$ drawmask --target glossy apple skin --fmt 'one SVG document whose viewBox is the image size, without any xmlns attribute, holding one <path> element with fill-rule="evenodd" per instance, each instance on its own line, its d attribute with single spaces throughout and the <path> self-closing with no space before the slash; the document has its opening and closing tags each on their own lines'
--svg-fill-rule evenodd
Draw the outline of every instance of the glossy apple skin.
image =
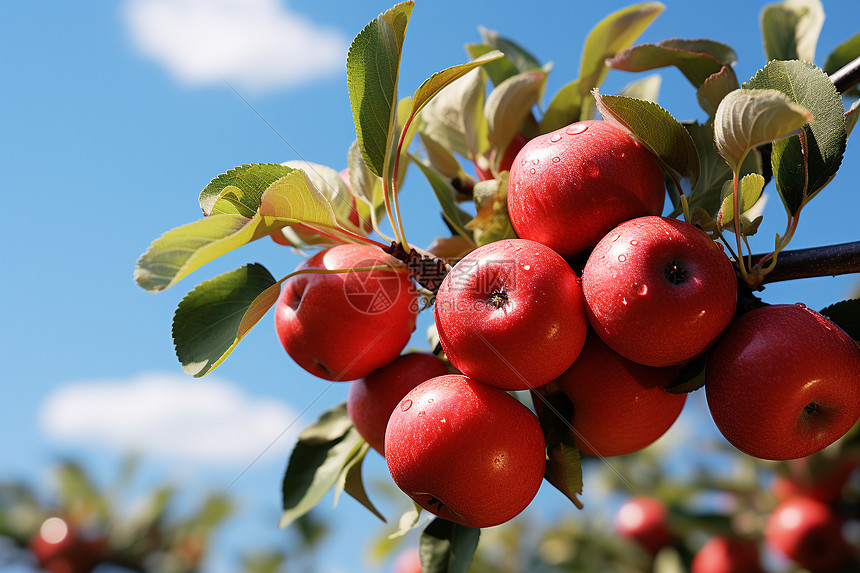
<svg viewBox="0 0 860 573">
<path fill-rule="evenodd" d="M 662 214 L 665 197 L 664 179 L 658 163 L 652 154 L 621 129 L 603 121 L 588 120 L 576 123 L 532 139 L 520 150 L 510 169 L 507 200 L 511 222 L 518 236 L 543 243 L 565 257 L 573 256 L 595 245 L 604 235 L 621 222 L 641 216 Z"/>
<path fill-rule="evenodd" d="M 674 380 L 677 368 L 653 368 L 629 361 L 609 348 L 590 330 L 583 349 L 572 366 L 559 377 L 538 391 L 561 390 L 574 405 L 570 421 L 580 452 L 590 455 L 606 457 L 629 454 L 650 445 L 669 429 L 681 413 L 686 400 L 686 394 L 673 394 L 661 389 Z"/>
<path fill-rule="evenodd" d="M 289 279 L 283 286 L 275 311 L 275 325 L 278 336 L 287 353 L 305 370 L 325 380 L 344 381 L 360 378 L 393 361 L 405 346 L 414 330 L 418 307 L 417 293 L 408 274 L 392 271 L 378 270 L 369 275 L 366 271 L 341 274 L 302 274 Z M 362 245 L 340 245 L 319 252 L 297 268 L 342 269 L 378 265 L 397 265 L 398 261 L 374 247 Z M 387 299 L 372 298 L 384 293 Z M 374 301 L 381 303 L 374 308 Z"/>
<path fill-rule="evenodd" d="M 466 375 L 483 383 L 507 390 L 531 389 L 547 383 L 558 376 L 573 363 L 583 346 L 587 327 L 579 282 L 571 268 L 560 256 L 544 245 L 520 238 L 493 242 L 477 249 L 462 259 L 446 277 L 438 290 L 435 305 L 435 321 L 441 344 L 451 364 Z"/>
<path fill-rule="evenodd" d="M 656 498 L 645 496 L 638 496 L 628 500 L 619 508 L 614 521 L 615 529 L 618 534 L 631 539 L 637 543 L 651 555 L 655 555 L 664 547 L 672 543 L 674 537 L 668 525 L 668 512 L 663 502 Z"/>
<path fill-rule="evenodd" d="M 374 449 L 384 456 L 384 442 L 385 430 L 391 413 L 403 397 L 417 385 L 429 379 L 448 374 L 448 366 L 434 354 L 417 352 L 402 355 L 389 364 L 372 372 L 363 378 L 353 381 L 350 385 L 347 400 L 347 411 L 357 430 Z"/>
<path fill-rule="evenodd" d="M 765 527 L 764 538 L 769 545 L 790 559 L 816 573 L 839 570 L 849 560 L 851 550 L 842 533 L 842 522 L 829 506 L 819 501 L 803 497 L 794 497 L 779 504 L 768 517 Z"/>
<path fill-rule="evenodd" d="M 522 134 L 516 134 L 506 149 L 500 160 L 498 168 L 498 173 L 505 171 L 510 171 L 514 161 L 517 155 L 522 148 L 529 140 Z M 492 171 L 483 169 L 475 163 L 477 177 L 483 181 L 490 180 L 495 178 Z M 497 151 L 495 150 L 491 153 L 490 161 L 491 163 L 495 161 L 497 157 Z"/>
<path fill-rule="evenodd" d="M 737 537 L 717 536 L 708 540 L 696 554 L 691 565 L 691 573 L 765 573 L 761 565 L 758 547 L 754 541 Z"/>
<path fill-rule="evenodd" d="M 682 364 L 704 351 L 730 323 L 736 312 L 737 280 L 733 265 L 714 241 L 698 228 L 683 221 L 660 217 L 642 217 L 621 224 L 600 240 L 588 259 L 582 273 L 582 285 L 588 319 L 597 334 L 616 352 L 637 363 L 658 367 Z"/>
<path fill-rule="evenodd" d="M 446 375 L 426 381 L 410 391 L 393 411 L 385 435 L 386 462 L 394 482 L 420 506 L 436 515 L 460 524 L 477 528 L 494 526 L 510 520 L 528 506 L 540 487 L 545 472 L 545 447 L 543 434 L 536 415 L 505 391 L 482 384 L 461 375 Z"/>
<path fill-rule="evenodd" d="M 800 304 L 792 305 L 772 305 L 756 309 L 739 317 L 713 349 L 707 366 L 705 387 L 708 404 L 715 423 L 725 438 L 738 449 L 752 456 L 774 460 L 787 460 L 807 456 L 828 446 L 850 429 L 860 416 L 860 351 L 848 335 L 818 313 Z"/>
</svg>

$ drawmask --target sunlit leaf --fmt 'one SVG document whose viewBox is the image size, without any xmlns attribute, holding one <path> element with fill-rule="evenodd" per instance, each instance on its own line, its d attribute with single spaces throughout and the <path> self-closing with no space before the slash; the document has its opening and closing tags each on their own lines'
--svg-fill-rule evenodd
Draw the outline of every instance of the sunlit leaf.
<svg viewBox="0 0 860 573">
<path fill-rule="evenodd" d="M 472 237 L 472 233 L 465 228 L 473 216 L 459 208 L 454 200 L 455 192 L 451 185 L 437 172 L 431 167 L 425 164 L 416 158 L 413 160 L 428 180 L 441 207 L 443 216 L 446 220 L 456 231 L 461 236 L 467 238 L 471 241 Z"/>
<path fill-rule="evenodd" d="M 375 506 L 369 498 L 364 485 L 362 475 L 362 466 L 366 455 L 370 448 L 369 444 L 363 443 L 360 448 L 353 458 L 349 461 L 345 467 L 345 472 L 342 472 L 336 487 L 336 497 L 340 489 L 344 491 L 367 509 L 382 521 L 386 522 L 384 517 Z"/>
<path fill-rule="evenodd" d="M 280 284 L 261 264 L 251 264 L 220 275 L 202 283 L 189 292 L 179 304 L 174 315 L 172 333 L 177 355 L 184 371 L 196 377 L 206 375 L 223 362 L 245 335 L 277 301 L 280 291 Z"/>
<path fill-rule="evenodd" d="M 419 137 L 421 144 L 424 149 L 430 165 L 437 171 L 450 180 L 457 178 L 465 179 L 466 174 L 453 152 L 425 133 L 419 133 Z"/>
<path fill-rule="evenodd" d="M 419 550 L 422 573 L 467 573 L 480 537 L 480 529 L 471 528 L 436 517 L 432 522 L 430 522 L 421 534 L 419 541 Z"/>
<path fill-rule="evenodd" d="M 473 193 L 477 209 L 477 215 L 466 226 L 467 230 L 473 231 L 475 245 L 482 246 L 499 240 L 517 237 L 510 221 L 507 205 L 508 172 L 502 172 L 500 178 L 476 183 Z"/>
<path fill-rule="evenodd" d="M 374 175 L 384 178 L 387 159 L 395 121 L 395 108 L 397 101 L 397 88 L 401 54 L 407 26 L 415 2 L 409 1 L 398 4 L 373 20 L 356 36 L 349 49 L 347 60 L 347 77 L 350 99 L 358 142 L 367 166 Z"/>
<path fill-rule="evenodd" d="M 469 62 L 448 68 L 434 74 L 419 86 L 412 97 L 410 115 L 413 116 L 417 114 L 429 100 L 433 98 L 440 90 L 461 77 L 473 69 L 477 67 L 501 58 L 504 55 L 499 51 L 494 51 L 478 57 Z"/>
<path fill-rule="evenodd" d="M 814 63 L 816 47 L 825 16 L 820 0 L 784 0 L 786 1 L 765 6 L 761 14 L 761 27 L 765 53 L 768 60 L 792 60 L 799 59 Z"/>
<path fill-rule="evenodd" d="M 721 101 L 727 95 L 739 87 L 737 78 L 732 68 L 723 66 L 721 70 L 709 76 L 697 90 L 697 98 L 701 107 L 707 112 L 710 118 L 714 117 Z"/>
<path fill-rule="evenodd" d="M 503 57 L 488 63 L 482 67 L 486 73 L 493 85 L 498 85 L 506 79 L 519 73 L 526 70 L 519 70 L 513 61 L 505 55 Z M 470 57 L 474 59 L 492 52 L 497 49 L 487 44 L 466 44 L 466 49 Z"/>
<path fill-rule="evenodd" d="M 831 76 L 838 71 L 860 56 L 860 32 L 859 32 L 836 47 L 828 56 L 823 66 L 824 72 Z M 853 87 L 842 94 L 851 97 L 860 97 L 860 89 L 856 86 Z"/>
<path fill-rule="evenodd" d="M 608 73 L 606 59 L 614 56 L 620 51 L 630 46 L 666 7 L 661 2 L 649 2 L 630 6 L 615 12 L 605 18 L 592 29 L 586 39 L 582 54 L 578 83 L 582 104 L 579 119 L 591 119 L 594 107 L 589 95 L 591 90 L 600 86 Z"/>
<path fill-rule="evenodd" d="M 702 39 L 691 40 L 683 39 L 672 39 L 653 44 L 643 44 L 631 47 L 619 53 L 606 62 L 610 68 L 632 72 L 639 72 L 671 66 L 676 66 L 696 88 L 700 87 L 709 76 L 720 71 L 723 66 L 730 67 L 737 61 L 736 53 L 727 45 L 712 40 Z"/>
<path fill-rule="evenodd" d="M 561 88 L 552 99 L 543 116 L 540 123 L 540 133 L 547 133 L 568 125 L 579 120 L 581 113 L 583 98 L 579 85 L 579 80 L 574 80 Z"/>
<path fill-rule="evenodd" d="M 661 76 L 657 74 L 652 74 L 625 86 L 618 94 L 618 95 L 657 103 L 660 88 L 662 81 Z"/>
<path fill-rule="evenodd" d="M 421 113 L 421 121 L 420 131 L 442 145 L 471 161 L 475 157 L 489 148 L 487 137 L 488 128 L 484 112 L 485 90 L 486 79 L 481 68 L 477 68 L 443 88 L 438 95 L 425 106 Z"/>
<path fill-rule="evenodd" d="M 290 173 L 293 169 L 277 164 L 246 164 L 228 171 L 214 178 L 201 192 L 199 196 L 199 202 L 204 214 L 225 214 L 225 210 L 212 211 L 218 201 L 224 198 L 227 203 L 236 203 L 233 213 L 251 217 L 256 211 L 263 193 L 271 183 Z"/>
<path fill-rule="evenodd" d="M 727 95 L 719 105 L 714 122 L 716 149 L 734 171 L 738 171 L 742 162 L 753 147 L 772 141 L 784 136 L 812 120 L 812 116 L 806 108 L 794 102 L 784 94 L 774 89 L 738 89 Z"/>
<path fill-rule="evenodd" d="M 858 116 L 860 116 L 860 100 L 856 100 L 844 114 L 844 118 L 846 133 L 846 137 L 850 136 L 858 120 Z"/>
<path fill-rule="evenodd" d="M 845 125 L 843 102 L 834 85 L 822 70 L 809 62 L 795 60 L 791 61 L 771 61 L 743 86 L 754 91 L 765 90 L 777 90 L 785 95 L 792 101 L 808 110 L 815 121 L 803 126 L 808 146 L 808 187 L 805 187 L 807 178 L 803 168 L 804 159 L 799 138 L 795 136 L 773 142 L 771 159 L 776 187 L 789 213 L 793 214 L 827 185 L 839 169 L 846 145 L 847 135 Z"/>
<path fill-rule="evenodd" d="M 620 126 L 630 132 L 652 152 L 666 166 L 690 181 L 694 187 L 699 177 L 699 163 L 696 148 L 687 130 L 664 109 L 655 103 L 621 96 L 601 95 L 595 89 L 594 96 L 598 109 L 605 120 Z"/>
<path fill-rule="evenodd" d="M 765 184 L 764 176 L 754 173 L 743 177 L 739 182 L 739 215 L 745 213 L 755 205 L 761 197 L 763 188 Z M 734 212 L 733 185 L 732 181 L 727 181 L 724 185 L 722 194 L 723 198 L 721 208 L 717 218 L 717 221 L 722 227 L 734 232 L 734 226 L 733 222 Z"/>
<path fill-rule="evenodd" d="M 337 482 L 349 461 L 353 458 L 363 439 L 351 423 L 346 412 L 345 404 L 341 404 L 323 415 L 318 422 L 303 431 L 290 457 L 282 488 L 284 509 L 279 525 L 284 528 L 317 505 Z"/>
<path fill-rule="evenodd" d="M 487 119 L 488 137 L 491 145 L 497 149 L 502 150 L 506 149 L 514 136 L 522 130 L 526 119 L 530 115 L 532 107 L 539 101 L 543 93 L 548 73 L 541 71 L 533 71 L 519 74 L 508 79 L 491 91 L 487 98 L 484 112 Z"/>
<path fill-rule="evenodd" d="M 365 234 L 362 225 L 356 225 L 350 220 L 351 216 L 355 220 L 359 215 L 353 203 L 353 194 L 337 170 L 327 166 L 302 160 L 287 161 L 283 165 L 296 169 L 302 169 L 307 176 L 309 183 L 325 197 L 331 207 L 337 221 L 339 225 L 360 234 Z"/>
<path fill-rule="evenodd" d="M 483 39 L 483 43 L 503 53 L 514 65 L 519 73 L 535 70 L 541 68 L 541 63 L 534 56 L 521 46 L 508 38 L 502 36 L 496 31 L 479 26 L 479 31 Z"/>
</svg>

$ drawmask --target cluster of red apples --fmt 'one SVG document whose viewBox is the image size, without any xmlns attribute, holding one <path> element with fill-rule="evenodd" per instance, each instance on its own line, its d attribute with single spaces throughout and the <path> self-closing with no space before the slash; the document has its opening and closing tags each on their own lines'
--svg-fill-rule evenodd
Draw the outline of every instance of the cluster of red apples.
<svg viewBox="0 0 860 573">
<path fill-rule="evenodd" d="M 286 283 L 276 309 L 276 328 L 284 348 L 300 366 L 327 380 L 352 380 L 347 409 L 357 429 L 385 458 L 392 477 L 404 492 L 431 513 L 470 527 L 487 527 L 510 520 L 532 501 L 545 475 L 546 439 L 536 414 L 508 392 L 529 390 L 537 412 L 550 406 L 549 397 L 562 395 L 572 404 L 566 420 L 582 453 L 597 456 L 625 455 L 650 445 L 670 428 L 683 408 L 687 394 L 666 391 L 686 363 L 710 351 L 705 389 L 714 420 L 728 441 L 750 455 L 770 459 L 793 459 L 821 450 L 846 432 L 860 418 L 860 352 L 852 339 L 822 316 L 800 304 L 765 306 L 737 317 L 737 281 L 734 266 L 718 244 L 697 226 L 662 216 L 665 192 L 663 173 L 655 157 L 623 130 L 605 121 L 582 121 L 527 141 L 518 137 L 504 155 L 500 169 L 509 170 L 508 205 L 511 223 L 519 238 L 495 241 L 469 253 L 447 273 L 435 297 L 435 324 L 444 359 L 428 353 L 401 354 L 415 327 L 419 295 L 412 278 L 394 258 L 373 246 L 341 245 L 322 251 L 301 265 L 308 269 L 339 269 L 391 265 L 390 271 L 298 275 Z"/>
</svg>

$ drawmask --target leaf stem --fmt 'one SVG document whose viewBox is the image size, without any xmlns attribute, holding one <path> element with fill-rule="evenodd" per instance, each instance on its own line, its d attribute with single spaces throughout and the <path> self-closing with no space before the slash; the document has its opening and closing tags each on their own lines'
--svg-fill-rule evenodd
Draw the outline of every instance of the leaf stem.
<svg viewBox="0 0 860 573">
<path fill-rule="evenodd" d="M 367 237 L 342 228 L 332 228 L 333 231 L 349 237 L 352 240 L 346 240 L 342 237 L 329 232 L 325 231 L 320 228 L 308 223 L 302 223 L 302 225 L 312 230 L 318 234 L 332 239 L 342 243 L 352 242 L 353 243 L 360 242 L 384 249 L 387 245 L 379 242 Z"/>
<path fill-rule="evenodd" d="M 399 207 L 398 192 L 397 186 L 400 158 L 403 144 L 409 128 L 415 116 L 411 114 L 404 125 L 399 138 L 395 156 L 392 177 L 393 197 L 394 209 L 397 216 L 396 223 L 392 218 L 392 225 L 396 224 L 399 231 L 400 240 L 404 248 L 408 252 L 411 250 L 406 238 L 405 232 L 402 221 Z"/>
<path fill-rule="evenodd" d="M 738 186 L 738 172 L 733 169 L 733 220 L 735 232 L 737 251 L 736 258 L 740 272 L 744 282 L 749 283 L 750 279 L 749 274 L 746 268 L 746 262 L 744 261 L 741 237 L 739 206 L 740 204 Z"/>
</svg>

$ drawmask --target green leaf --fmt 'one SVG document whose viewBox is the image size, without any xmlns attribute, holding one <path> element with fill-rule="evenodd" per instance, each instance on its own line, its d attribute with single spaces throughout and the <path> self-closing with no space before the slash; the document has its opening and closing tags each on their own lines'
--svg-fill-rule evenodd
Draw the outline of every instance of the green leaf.
<svg viewBox="0 0 860 573">
<path fill-rule="evenodd" d="M 765 181 L 763 176 L 754 172 L 742 178 L 739 182 L 739 190 L 740 194 L 739 198 L 740 216 L 748 211 L 758 202 L 761 197 Z M 717 218 L 717 222 L 721 227 L 733 232 L 735 232 L 733 219 L 734 214 L 733 181 L 727 181 L 724 185 L 722 194 L 723 199 L 720 211 Z"/>
<path fill-rule="evenodd" d="M 823 67 L 824 72 L 831 76 L 836 72 L 860 56 L 860 33 L 858 33 L 839 45 L 828 55 Z M 860 89 L 856 86 L 842 94 L 850 97 L 860 97 Z"/>
<path fill-rule="evenodd" d="M 856 100 L 851 106 L 848 111 L 844 113 L 844 120 L 846 132 L 846 137 L 850 136 L 851 133 L 856 125 L 858 120 L 858 116 L 860 116 L 860 100 Z"/>
<path fill-rule="evenodd" d="M 358 142 L 367 166 L 375 176 L 386 177 L 387 159 L 395 121 L 395 108 L 397 101 L 397 87 L 402 49 L 406 30 L 414 2 L 408 1 L 396 5 L 369 23 L 352 42 L 347 56 L 347 72 L 348 88 Z"/>
<path fill-rule="evenodd" d="M 561 88 L 552 99 L 543 116 L 540 123 L 540 133 L 547 133 L 568 125 L 579 120 L 581 113 L 583 98 L 579 85 L 579 80 L 574 80 Z"/>
<path fill-rule="evenodd" d="M 302 433 L 290 457 L 282 487 L 284 510 L 278 527 L 286 527 L 318 504 L 330 489 L 335 485 L 364 440 L 351 423 L 346 412 L 345 403 L 323 414 L 320 420 Z"/>
<path fill-rule="evenodd" d="M 386 522 L 384 517 L 370 500 L 363 483 L 362 472 L 362 465 L 366 455 L 370 448 L 369 444 L 365 441 L 360 447 L 355 456 L 349 461 L 345 467 L 345 472 L 342 472 L 336 485 L 336 497 L 340 490 L 344 491 L 366 508 L 382 521 Z"/>
<path fill-rule="evenodd" d="M 323 227 L 336 228 L 337 224 L 329 202 L 310 183 L 305 173 L 300 170 L 294 170 L 270 185 L 263 194 L 257 214 L 251 219 L 238 215 L 213 215 L 171 230 L 155 240 L 138 261 L 134 276 L 139 285 L 147 291 L 161 291 L 171 286 L 198 268 L 224 254 L 294 223 L 309 223 Z"/>
<path fill-rule="evenodd" d="M 247 164 L 230 170 L 214 178 L 200 193 L 199 202 L 204 214 L 208 215 L 228 212 L 226 205 L 231 203 L 236 206 L 232 212 L 251 217 L 257 211 L 263 193 L 271 183 L 290 173 L 293 170 L 280 164 L 268 164 Z M 212 211 L 218 201 L 223 199 L 226 203 L 217 211 Z"/>
<path fill-rule="evenodd" d="M 353 204 L 353 195 L 337 170 L 327 166 L 302 160 L 287 161 L 283 165 L 296 169 L 300 169 L 304 171 L 311 185 L 323 195 L 330 204 L 338 224 L 343 227 L 362 235 L 366 234 L 361 226 L 365 221 L 369 223 L 369 219 L 363 220 L 359 218 L 359 225 L 353 224 L 350 220 L 350 216 L 355 216 L 356 210 Z"/>
<path fill-rule="evenodd" d="M 410 117 L 416 115 L 424 106 L 429 101 L 445 87 L 475 68 L 503 57 L 502 52 L 496 50 L 480 56 L 474 59 L 470 62 L 451 67 L 436 73 L 422 83 L 412 96 L 411 104 Z"/>
<path fill-rule="evenodd" d="M 657 74 L 653 74 L 628 84 L 617 94 L 623 96 L 657 103 L 657 101 L 662 80 L 661 76 Z"/>
<path fill-rule="evenodd" d="M 547 77 L 547 73 L 542 70 L 522 73 L 507 79 L 491 91 L 487 99 L 484 111 L 487 121 L 489 143 L 498 150 L 505 150 L 515 135 L 523 130 L 526 119 L 530 116 L 532 107 L 541 99 L 544 90 Z"/>
<path fill-rule="evenodd" d="M 732 68 L 724 66 L 720 70 L 708 77 L 697 91 L 697 98 L 700 105 L 708 114 L 710 119 L 714 117 L 721 101 L 723 100 L 726 95 L 739 88 L 738 80 Z"/>
<path fill-rule="evenodd" d="M 418 526 L 420 516 L 422 512 L 422 507 L 413 502 L 413 508 L 403 513 L 399 519 L 397 529 L 386 537 L 389 539 L 396 539 L 403 536 Z"/>
<path fill-rule="evenodd" d="M 501 172 L 499 179 L 478 182 L 475 186 L 473 192 L 478 214 L 466 226 L 467 230 L 473 231 L 475 244 L 482 246 L 498 240 L 517 237 L 510 221 L 507 208 L 508 172 Z"/>
<path fill-rule="evenodd" d="M 513 64 L 519 73 L 535 70 L 541 68 L 540 62 L 530 53 L 522 47 L 513 41 L 500 35 L 497 31 L 487 29 L 479 26 L 479 31 L 482 37 L 484 44 L 502 52 Z"/>
<path fill-rule="evenodd" d="M 447 148 L 470 160 L 487 150 L 490 146 L 487 139 L 488 127 L 484 112 L 485 90 L 486 79 L 482 72 L 482 68 L 477 68 L 443 88 L 439 94 L 425 106 L 421 114 L 420 132 Z"/>
<path fill-rule="evenodd" d="M 820 313 L 837 325 L 856 341 L 860 340 L 860 299 L 855 298 L 839 302 L 831 305 L 821 310 Z"/>
<path fill-rule="evenodd" d="M 710 123 L 700 124 L 694 122 L 684 124 L 696 147 L 700 163 L 700 177 L 697 184 L 688 195 L 688 203 L 691 209 L 699 207 L 712 217 L 716 217 L 721 205 L 721 190 L 725 181 L 732 179 L 733 175 L 731 169 L 715 148 L 714 137 L 714 126 Z M 759 155 L 754 149 L 746 158 L 741 168 L 740 176 L 761 171 L 759 164 Z M 677 210 L 680 205 L 675 194 L 671 193 L 673 189 L 670 185 L 670 195 L 673 199 L 673 204 Z"/>
<path fill-rule="evenodd" d="M 692 186 L 696 186 L 699 176 L 699 161 L 695 145 L 686 129 L 663 108 L 652 102 L 619 96 L 601 95 L 595 90 L 593 94 L 599 110 L 604 119 L 621 127 L 632 134 L 656 156 L 663 165 L 671 169 L 690 181 Z"/>
<path fill-rule="evenodd" d="M 466 527 L 437 517 L 429 523 L 420 536 L 419 549 L 422 573 L 466 573 L 472 561 L 480 536 L 480 529 Z"/>
<path fill-rule="evenodd" d="M 753 90 L 779 90 L 793 102 L 807 109 L 815 120 L 803 127 L 808 145 L 808 185 L 805 189 L 804 160 L 799 137 L 792 137 L 774 142 L 771 156 L 775 183 L 788 212 L 793 215 L 808 201 L 827 185 L 839 169 L 846 145 L 847 135 L 845 127 L 843 102 L 830 79 L 821 69 L 806 61 L 772 61 L 761 70 L 743 87 Z"/>
<path fill-rule="evenodd" d="M 425 176 L 430 184 L 442 209 L 442 214 L 445 219 L 456 231 L 460 235 L 472 241 L 472 233 L 466 230 L 466 226 L 472 218 L 470 214 L 458 207 L 454 199 L 455 191 L 451 185 L 435 170 L 432 167 L 425 164 L 416 158 L 412 160 L 419 168 Z"/>
<path fill-rule="evenodd" d="M 519 70 L 512 60 L 506 56 L 488 63 L 483 67 L 493 85 L 498 85 L 506 79 L 519 73 L 525 70 Z M 497 49 L 487 44 L 467 44 L 466 49 L 470 57 L 476 59 Z"/>
<path fill-rule="evenodd" d="M 352 193 L 356 197 L 360 220 L 369 220 L 371 209 L 375 210 L 378 217 L 385 213 L 384 208 L 384 195 L 381 180 L 369 170 L 356 140 L 350 145 L 347 158 Z"/>
<path fill-rule="evenodd" d="M 739 171 L 740 166 L 752 148 L 782 137 L 812 120 L 812 116 L 807 109 L 793 101 L 783 93 L 772 89 L 738 89 L 728 94 L 719 105 L 715 118 L 715 142 L 717 150 L 735 172 Z"/>
<path fill-rule="evenodd" d="M 813 62 L 818 39 L 825 17 L 823 8 L 819 0 L 787 0 L 780 3 L 767 5 L 761 12 L 761 26 L 765 52 L 768 60 L 792 60 L 799 59 Z"/>
<path fill-rule="evenodd" d="M 630 6 L 609 15 L 594 27 L 587 37 L 582 53 L 578 85 L 583 104 L 579 119 L 591 119 L 593 112 L 593 105 L 589 97 L 591 90 L 600 86 L 608 73 L 606 59 L 614 56 L 620 51 L 630 46 L 666 7 L 661 2 L 648 2 Z"/>
<path fill-rule="evenodd" d="M 708 77 L 720 71 L 723 66 L 730 67 L 738 60 L 735 52 L 727 44 L 705 39 L 690 40 L 684 39 L 671 39 L 654 44 L 643 44 L 631 47 L 619 53 L 607 61 L 607 65 L 614 69 L 632 72 L 639 72 L 671 66 L 676 66 L 696 88 L 700 88 Z"/>
<path fill-rule="evenodd" d="M 568 432 L 567 438 L 559 442 L 547 444 L 547 464 L 545 472 L 545 479 L 573 502 L 577 508 L 582 509 L 582 503 L 577 496 L 582 495 L 583 483 L 581 457 L 572 433 Z"/>
<path fill-rule="evenodd" d="M 462 180 L 466 178 L 467 175 L 452 151 L 428 135 L 423 133 L 419 133 L 419 138 L 427 156 L 429 163 L 433 168 L 444 176 L 451 180 L 458 178 Z M 417 163 L 416 157 L 412 157 L 412 161 Z"/>
<path fill-rule="evenodd" d="M 263 265 L 251 264 L 220 275 L 202 283 L 189 292 L 179 304 L 174 315 L 172 333 L 177 355 L 184 371 L 196 377 L 204 376 L 221 364 L 247 333 L 277 301 L 280 291 L 280 285 Z"/>
</svg>

